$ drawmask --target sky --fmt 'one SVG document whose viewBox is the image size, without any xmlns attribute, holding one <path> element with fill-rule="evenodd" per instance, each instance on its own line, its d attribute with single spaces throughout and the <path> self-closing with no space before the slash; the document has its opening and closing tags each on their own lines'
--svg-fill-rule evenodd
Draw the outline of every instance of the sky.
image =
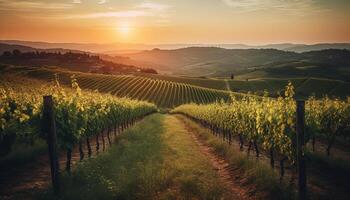
<svg viewBox="0 0 350 200">
<path fill-rule="evenodd" d="M 159 44 L 164 43 L 216 44 L 225 43 L 263 44 L 280 43 L 308 43 L 306 44 L 329 42 L 350 42 L 350 0 L 0 0 L 0 39 L 10 39 L 55 42 L 104 43 L 120 42 L 127 43 Z"/>
</svg>

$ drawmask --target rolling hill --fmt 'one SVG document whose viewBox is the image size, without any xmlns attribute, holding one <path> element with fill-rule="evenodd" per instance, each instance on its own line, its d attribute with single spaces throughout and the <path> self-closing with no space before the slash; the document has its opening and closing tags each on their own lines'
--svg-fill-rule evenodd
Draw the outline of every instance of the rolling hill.
<svg viewBox="0 0 350 200">
<path fill-rule="evenodd" d="M 155 70 L 138 67 L 133 64 L 121 64 L 113 59 L 108 59 L 111 57 L 107 55 L 101 55 L 77 50 L 63 49 L 41 49 L 29 47 L 28 46 L 4 44 L 0 43 L 0 63 L 4 64 L 34 66 L 38 67 L 43 66 L 58 66 L 66 68 L 70 70 L 82 71 L 86 72 L 107 73 L 130 73 L 139 71 L 149 73 L 157 73 Z"/>
<path fill-rule="evenodd" d="M 226 48 L 212 47 L 204 47 L 199 44 L 195 47 L 191 47 L 174 49 L 185 45 L 181 44 L 175 45 L 158 45 L 162 48 L 169 48 L 168 50 L 156 48 L 151 50 L 139 51 L 122 51 L 121 49 L 132 47 L 132 49 L 148 49 L 157 45 L 133 45 L 113 43 L 109 44 L 92 44 L 29 42 L 20 41 L 6 40 L 4 44 L 0 44 L 0 54 L 5 51 L 11 51 L 15 49 L 19 49 L 23 52 L 35 51 L 56 52 L 80 52 L 81 49 L 95 51 L 111 50 L 115 48 L 119 49 L 118 52 L 124 52 L 124 54 L 97 54 L 103 59 L 112 62 L 127 65 L 139 66 L 143 68 L 152 68 L 161 73 L 178 75 L 195 76 L 227 77 L 232 73 L 236 75 L 248 74 L 240 78 L 256 78 L 256 74 L 266 74 L 266 76 L 281 78 L 306 77 L 327 78 L 344 80 L 348 81 L 348 69 L 350 65 L 350 50 L 344 50 L 350 46 L 348 43 L 340 44 L 317 44 L 313 45 L 293 44 L 288 43 L 259 46 L 252 46 L 241 44 L 225 44 L 217 45 Z M 311 51 L 300 53 L 295 52 L 318 49 L 316 51 Z M 242 48 L 240 49 L 228 49 L 230 48 Z M 327 49 L 329 48 L 339 48 L 337 49 Z M 79 50 L 70 50 L 73 48 Z"/>
<path fill-rule="evenodd" d="M 288 47 L 281 49 L 282 50 L 298 52 L 300 53 L 310 51 L 316 51 L 330 49 L 345 49 L 350 50 L 350 44 L 348 43 L 323 43 L 321 44 L 315 44 L 311 45 L 301 44 L 292 45 Z"/>
<path fill-rule="evenodd" d="M 43 80 L 53 80 L 54 74 L 58 74 L 62 83 L 70 85 L 70 76 L 75 74 L 79 83 L 83 88 L 95 90 L 96 89 L 102 92 L 111 93 L 123 97 L 125 96 L 138 99 L 151 101 L 162 107 L 170 107 L 189 102 L 206 103 L 222 99 L 228 100 L 229 94 L 227 90 L 232 91 L 237 97 L 241 97 L 245 93 L 251 93 L 259 95 L 263 95 L 266 90 L 270 96 L 275 97 L 279 95 L 283 95 L 285 88 L 290 80 L 295 88 L 297 97 L 306 97 L 312 95 L 319 97 L 327 95 L 333 97 L 346 98 L 350 93 L 350 83 L 346 81 L 317 78 L 300 77 L 288 78 L 274 78 L 261 76 L 258 78 L 246 80 L 234 80 L 210 78 L 172 76 L 157 74 L 135 73 L 127 75 L 107 75 L 88 73 L 75 72 L 55 67 L 20 67 L 0 65 L 0 72 L 5 75 L 7 74 L 19 76 L 26 76 Z M 182 91 L 181 98 L 173 95 L 177 95 Z M 162 97 L 168 94 L 167 90 L 170 90 L 170 96 Z"/>
<path fill-rule="evenodd" d="M 22 52 L 44 52 L 53 53 L 57 52 L 64 53 L 70 52 L 77 53 L 83 53 L 83 51 L 71 49 L 57 48 L 35 48 L 28 46 L 13 44 L 0 43 L 0 55 L 4 53 L 5 51 L 9 51 L 11 52 L 14 50 L 18 50 Z"/>
<path fill-rule="evenodd" d="M 125 52 L 147 50 L 151 50 L 155 48 L 164 49 L 169 49 L 167 50 L 175 49 L 191 47 L 216 47 L 230 49 L 275 49 L 280 50 L 300 52 L 320 50 L 329 49 L 350 49 L 350 43 L 333 43 L 307 44 L 280 43 L 274 44 L 258 45 L 236 44 L 225 43 L 221 44 L 180 44 L 148 44 L 126 43 L 107 43 L 103 44 L 95 43 L 58 43 L 44 42 L 32 41 L 10 40 L 0 40 L 0 43 L 18 45 L 28 46 L 34 48 L 43 48 L 41 49 L 55 48 L 74 49 L 82 51 L 88 51 L 96 53 L 119 54 Z"/>
<path fill-rule="evenodd" d="M 228 76 L 232 73 L 239 74 L 250 72 L 262 68 L 268 68 L 278 66 L 292 66 L 297 62 L 299 67 L 315 66 L 319 68 L 324 68 L 325 73 L 316 75 L 319 77 L 327 77 L 327 72 L 326 68 L 350 68 L 350 50 L 338 50 L 334 49 L 299 53 L 284 51 L 273 49 L 228 49 L 212 47 L 191 47 L 187 48 L 172 50 L 165 50 L 155 49 L 127 55 L 131 60 L 147 63 L 146 66 L 162 71 L 178 75 L 199 76 Z"/>
<path fill-rule="evenodd" d="M 23 67 L 1 66 L 0 64 L 0 77 L 8 75 L 16 77 L 25 77 L 48 81 L 54 80 L 56 75 L 58 78 L 60 83 L 70 86 L 71 84 L 71 78 L 73 74 L 78 82 L 80 87 L 91 90 L 97 90 L 103 93 L 108 93 L 120 97 L 125 97 L 152 102 L 162 108 L 171 108 L 183 104 L 192 102 L 201 103 L 210 103 L 222 100 L 228 101 L 230 97 L 231 93 L 227 91 L 208 88 L 181 82 L 157 79 L 146 76 L 134 75 L 108 75 L 89 73 L 76 72 L 54 67 L 45 68 L 29 67 Z M 232 93 L 239 97 L 243 97 L 245 94 L 237 93 Z"/>
<path fill-rule="evenodd" d="M 57 66 L 64 67 L 70 70 L 74 69 L 80 71 L 91 71 L 89 70 L 82 70 L 81 67 L 102 65 L 100 66 L 108 66 L 114 63 L 122 63 L 117 66 L 113 66 L 128 74 L 145 79 L 191 85 L 197 87 L 219 90 L 230 90 L 236 92 L 245 93 L 250 92 L 260 94 L 265 90 L 269 92 L 271 96 L 275 96 L 283 91 L 286 84 L 291 81 L 297 89 L 297 94 L 301 96 L 308 96 L 314 94 L 319 97 L 325 95 L 341 97 L 347 97 L 350 93 L 349 89 L 350 75 L 350 50 L 331 49 L 298 53 L 273 49 L 228 49 L 213 47 L 190 47 L 181 49 L 167 50 L 156 49 L 129 54 L 125 57 L 121 56 L 99 55 L 100 58 L 83 54 L 87 58 L 81 59 L 83 55 L 76 54 L 73 60 L 71 58 L 67 59 L 65 55 L 47 54 L 47 58 L 43 59 L 42 55 L 35 54 L 33 58 L 29 59 L 23 54 L 20 59 L 3 59 L 3 63 L 25 66 Z M 19 49 L 24 52 L 31 52 L 39 50 L 34 48 L 25 46 L 1 44 L 0 49 L 8 51 Z M 139 68 L 133 66 L 152 67 L 161 72 L 166 72 L 169 74 L 145 74 L 137 72 Z M 226 78 L 234 73 L 234 81 Z M 142 85 L 137 85 L 137 87 L 142 87 Z M 38 49 L 45 51 L 47 49 Z"/>
</svg>

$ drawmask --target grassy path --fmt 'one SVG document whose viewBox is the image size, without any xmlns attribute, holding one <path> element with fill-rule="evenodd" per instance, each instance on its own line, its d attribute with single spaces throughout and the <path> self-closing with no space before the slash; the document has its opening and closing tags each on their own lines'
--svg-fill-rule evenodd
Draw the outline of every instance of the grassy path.
<svg viewBox="0 0 350 200">
<path fill-rule="evenodd" d="M 62 180 L 62 191 L 61 199 L 242 199 L 237 193 L 233 192 L 227 182 L 223 180 L 218 170 L 213 164 L 213 160 L 206 154 L 201 149 L 181 121 L 175 116 L 169 115 L 155 114 L 146 118 L 125 132 L 119 137 L 117 142 L 107 151 L 94 158 L 82 162 L 77 165 L 71 176 L 63 175 Z M 38 199 L 52 199 L 52 195 L 49 191 L 38 195 Z"/>
<path fill-rule="evenodd" d="M 233 186 L 231 182 L 226 179 L 230 178 L 225 168 L 225 163 L 221 160 L 216 159 L 211 152 L 210 152 L 194 138 L 194 134 L 189 131 L 177 117 L 167 115 L 164 123 L 167 130 L 165 134 L 165 140 L 168 144 L 171 150 L 175 152 L 174 163 L 177 169 L 187 173 L 183 176 L 178 178 L 186 181 L 182 187 L 191 194 L 192 192 L 197 190 L 204 186 L 203 191 L 198 191 L 198 195 L 195 195 L 197 198 L 204 199 L 220 199 L 220 197 L 227 197 L 224 199 L 245 199 L 238 192 L 238 190 L 234 190 L 233 187 L 240 188 L 238 185 Z M 204 192 L 208 194 L 203 196 L 199 194 Z"/>
<path fill-rule="evenodd" d="M 232 91 L 228 80 L 226 79 L 225 78 L 225 82 L 226 90 L 227 90 L 231 92 Z"/>
<path fill-rule="evenodd" d="M 193 133 L 193 139 L 199 141 L 199 145 L 218 156 L 226 161 L 225 164 L 229 174 L 232 180 L 236 181 L 236 185 L 241 185 L 241 188 L 234 187 L 233 189 L 240 189 L 235 193 L 242 193 L 243 197 L 247 196 L 257 199 L 296 199 L 296 180 L 290 183 L 290 176 L 286 176 L 283 182 L 278 181 L 278 168 L 276 165 L 274 171 L 269 165 L 269 160 L 264 159 L 261 155 L 257 161 L 254 156 L 248 157 L 246 151 L 239 151 L 239 148 L 235 141 L 232 146 L 211 134 L 209 130 L 204 128 L 199 124 L 181 115 L 175 115 L 183 123 L 190 133 Z M 346 152 L 334 149 L 334 154 L 340 154 L 339 157 L 327 158 L 322 150 L 322 155 L 315 153 L 307 152 L 307 166 L 308 194 L 310 199 L 349 199 L 349 193 L 350 189 L 349 180 L 349 164 Z M 227 176 L 227 172 L 223 171 L 223 176 Z M 289 170 L 286 172 L 290 175 L 291 171 Z M 317 148 L 321 148 L 318 144 Z M 209 159 L 212 156 L 208 155 Z"/>
<path fill-rule="evenodd" d="M 231 191 L 239 195 L 240 199 L 261 199 L 282 200 L 296 199 L 292 188 L 288 187 L 285 183 L 281 183 L 278 178 L 278 174 L 273 171 L 270 166 L 258 160 L 253 156 L 252 158 L 248 157 L 246 153 L 240 151 L 238 147 L 235 148 L 233 144 L 231 145 L 219 138 L 213 135 L 210 131 L 199 124 L 184 116 L 180 115 L 174 115 L 177 117 L 192 136 L 193 140 L 197 142 L 199 146 L 203 149 L 203 153 L 208 155 L 206 156 L 213 160 L 214 165 L 218 162 L 218 172 L 223 180 L 229 187 Z"/>
<path fill-rule="evenodd" d="M 251 199 L 246 188 L 241 187 L 241 184 L 235 181 L 236 176 L 241 177 L 236 173 L 237 174 L 232 173 L 232 170 L 230 164 L 225 160 L 220 157 L 216 154 L 214 149 L 204 142 L 195 131 L 189 124 L 183 122 L 180 117 L 180 120 L 183 124 L 186 130 L 188 135 L 190 135 L 192 140 L 195 141 L 196 144 L 199 148 L 202 154 L 206 156 L 210 161 L 211 166 L 216 170 L 219 176 L 221 182 L 225 184 L 225 185 L 231 192 L 232 193 L 237 194 L 240 200 L 241 199 Z"/>
<path fill-rule="evenodd" d="M 31 151 L 31 149 L 25 148 L 18 153 L 21 153 L 8 160 L 4 160 L 0 161 L 0 199 L 32 199 L 35 194 L 46 190 L 49 186 L 51 182 L 50 175 L 50 164 L 47 147 L 45 141 L 40 141 L 37 146 L 33 147 L 33 150 L 35 147 L 35 152 Z M 78 146 L 75 146 L 72 153 L 72 167 L 74 168 L 76 163 L 80 161 L 80 156 Z M 66 161 L 66 152 L 62 150 L 59 155 L 59 163 L 61 171 L 65 171 Z M 94 137 L 89 140 L 92 147 L 92 156 L 97 156 L 96 147 L 96 139 Z M 87 146 L 83 143 L 83 150 L 85 153 L 86 158 L 87 156 Z M 104 132 L 104 137 L 107 144 L 107 134 Z M 104 148 L 108 149 L 110 145 L 106 144 Z M 111 133 L 111 140 L 115 137 Z M 102 143 L 100 152 L 103 148 Z M 102 140 L 102 136 L 100 136 L 100 140 Z"/>
</svg>

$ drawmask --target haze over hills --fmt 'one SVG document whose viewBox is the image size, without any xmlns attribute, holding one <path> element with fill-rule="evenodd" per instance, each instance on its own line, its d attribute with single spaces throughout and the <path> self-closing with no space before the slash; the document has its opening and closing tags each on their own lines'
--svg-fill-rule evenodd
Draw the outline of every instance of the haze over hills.
<svg viewBox="0 0 350 200">
<path fill-rule="evenodd" d="M 83 53 L 83 51 L 73 49 L 55 48 L 35 48 L 28 46 L 12 44 L 0 43 L 0 54 L 1 54 L 6 51 L 10 51 L 11 52 L 14 50 L 18 50 L 22 52 L 32 52 L 36 51 L 41 52 L 49 52 L 47 53 L 54 52 L 66 53 L 68 52 L 79 53 Z"/>
<path fill-rule="evenodd" d="M 156 49 L 127 55 L 131 60 L 148 63 L 146 67 L 151 67 L 160 71 L 163 70 L 176 74 L 206 76 L 227 76 L 231 73 L 239 74 L 254 71 L 259 69 L 291 67 L 308 67 L 312 66 L 312 69 L 321 68 L 328 68 L 334 70 L 341 69 L 350 69 L 350 50 L 327 50 L 298 53 L 273 49 L 229 49 L 209 47 L 193 47 L 173 50 L 162 50 Z M 288 75 L 288 73 L 283 74 Z"/>
<path fill-rule="evenodd" d="M 156 71 L 152 69 L 146 69 L 131 65 L 126 65 L 114 62 L 110 59 L 103 59 L 109 57 L 108 55 L 102 56 L 98 54 L 76 50 L 59 48 L 52 48 L 48 49 L 34 48 L 26 46 L 20 45 L 14 45 L 4 44 L 0 43 L 0 66 L 5 65 L 30 66 L 39 67 L 56 66 L 76 71 L 88 72 L 103 73 L 113 74 L 126 73 L 134 73 L 138 72 L 149 73 L 156 73 Z"/>
<path fill-rule="evenodd" d="M 301 44 L 296 44 L 289 47 L 287 47 L 281 50 L 289 51 L 300 52 L 302 52 L 313 51 L 329 49 L 345 49 L 350 50 L 350 44 L 348 43 L 322 43 L 318 44 L 309 45 Z"/>
<path fill-rule="evenodd" d="M 57 43 L 41 42 L 31 41 L 9 40 L 0 40 L 0 43 L 7 44 L 19 45 L 28 46 L 34 48 L 48 49 L 55 48 L 73 49 L 82 51 L 86 51 L 98 53 L 115 54 L 127 53 L 145 50 L 151 50 L 155 48 L 172 50 L 175 49 L 190 47 L 217 47 L 229 49 L 274 49 L 290 51 L 301 52 L 317 50 L 330 49 L 350 49 L 350 43 L 325 43 L 306 45 L 308 44 L 279 43 L 281 44 L 254 45 L 238 44 L 154 44 L 112 43 L 101 44 L 95 43 Z"/>
<path fill-rule="evenodd" d="M 117 55 L 96 53 L 88 53 L 94 55 L 99 55 L 102 59 L 116 63 L 155 69 L 159 72 L 168 74 L 192 76 L 228 76 L 232 73 L 243 79 L 251 79 L 265 77 L 287 78 L 294 77 L 314 77 L 336 79 L 349 81 L 350 73 L 350 50 L 333 49 L 304 52 L 300 53 L 269 48 L 253 49 L 233 49 L 214 47 L 188 47 L 186 48 L 172 49 L 166 50 L 157 48 L 150 50 L 145 50 L 131 53 L 129 52 Z M 0 44 L 0 54 L 5 51 L 11 51 L 17 49 L 23 52 L 37 51 L 56 52 L 83 52 L 66 48 L 49 48 L 50 47 L 58 47 L 51 43 L 44 43 L 26 42 L 35 46 L 45 47 L 50 49 L 32 47 L 20 45 Z M 275 48 L 295 49 L 299 51 L 304 48 L 312 49 L 311 46 L 296 46 L 292 47 L 291 44 L 278 44 Z M 320 49 L 331 47 L 333 44 L 321 44 L 312 46 Z M 333 45 L 339 48 L 346 47 L 346 44 Z M 62 47 L 74 47 L 67 44 Z M 85 44 L 73 44 L 84 46 Z M 248 46 L 240 45 L 243 48 Z M 271 46 L 263 46 L 267 48 Z"/>
</svg>

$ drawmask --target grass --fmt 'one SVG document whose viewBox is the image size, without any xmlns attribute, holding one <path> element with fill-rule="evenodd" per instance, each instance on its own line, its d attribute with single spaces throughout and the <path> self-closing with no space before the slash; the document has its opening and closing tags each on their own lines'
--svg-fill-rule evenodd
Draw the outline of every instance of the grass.
<svg viewBox="0 0 350 200">
<path fill-rule="evenodd" d="M 4 157 L 0 158 L 0 166 L 4 168 L 4 169 L 9 168 L 12 166 L 17 166 L 25 164 L 29 162 L 32 162 L 34 158 L 35 159 L 40 155 L 44 154 L 47 150 L 47 146 L 45 141 L 40 139 L 37 140 L 36 139 L 32 145 L 28 145 L 21 143 L 15 143 L 10 153 Z"/>
<path fill-rule="evenodd" d="M 146 118 L 134 127 L 128 130 L 121 135 L 113 146 L 95 158 L 89 159 L 78 164 L 70 176 L 65 173 L 62 177 L 62 193 L 60 199 L 155 199 L 219 199 L 223 196 L 225 191 L 223 186 L 219 183 L 217 175 L 208 163 L 208 160 L 195 149 L 194 144 L 184 130 L 179 124 L 176 118 L 172 116 L 159 114 L 155 114 Z M 48 191 L 38 195 L 38 199 L 53 199 L 52 192 Z"/>
<path fill-rule="evenodd" d="M 336 80 L 325 79 L 313 78 L 305 78 L 301 77 L 297 78 L 272 78 L 265 77 L 257 79 L 247 81 L 243 80 L 229 80 L 231 90 L 238 92 L 245 93 L 249 92 L 256 93 L 262 95 L 264 90 L 268 91 L 271 96 L 277 96 L 277 94 L 282 93 L 289 81 L 291 81 L 296 90 L 296 95 L 306 97 L 314 94 L 317 97 L 322 97 L 326 95 L 344 98 L 349 95 L 349 89 L 346 87 L 347 83 L 342 81 Z"/>
<path fill-rule="evenodd" d="M 10 74 L 14 75 L 20 73 L 21 76 L 46 81 L 50 81 L 54 79 L 54 75 L 57 74 L 61 84 L 67 85 L 71 85 L 71 76 L 75 74 L 80 87 L 84 89 L 95 90 L 104 93 L 110 93 L 119 97 L 128 97 L 140 100 L 144 100 L 155 103 L 158 107 L 165 108 L 172 108 L 179 105 L 192 102 L 201 103 L 214 102 L 223 99 L 228 100 L 230 95 L 227 91 L 187 84 L 192 79 L 178 78 L 174 77 L 174 81 L 170 81 L 156 78 L 159 76 L 151 76 L 123 75 L 110 75 L 86 73 L 64 70 L 65 69 L 40 68 L 26 67 L 28 68 L 14 67 L 8 67 L 6 71 L 6 75 Z M 222 81 L 210 80 L 209 84 L 207 79 L 193 79 L 193 81 L 207 84 L 208 85 L 215 85 Z M 178 82 L 180 80 L 184 82 Z M 173 80 L 172 78 L 168 80 Z"/>
<path fill-rule="evenodd" d="M 167 120 L 165 122 L 165 126 L 168 131 L 164 135 L 164 139 L 168 147 L 167 152 L 167 162 L 180 172 L 184 172 L 176 176 L 174 180 L 177 184 L 183 197 L 186 199 L 219 199 L 225 195 L 225 188 L 219 181 L 216 171 L 211 167 L 211 163 L 209 161 L 200 151 L 196 144 L 185 129 L 179 120 L 173 116 L 167 116 Z"/>
<path fill-rule="evenodd" d="M 125 76 L 120 76 L 82 73 L 59 69 L 49 68 L 12 67 L 7 67 L 7 70 L 0 69 L 8 74 L 16 74 L 20 73 L 21 75 L 43 80 L 49 80 L 53 79 L 53 74 L 58 73 L 62 83 L 70 84 L 70 78 L 72 74 L 77 74 L 78 81 L 81 87 L 85 89 L 97 89 L 101 92 L 110 93 L 120 96 L 127 96 L 138 99 L 154 102 L 158 107 L 169 108 L 182 104 L 193 102 L 201 103 L 214 102 L 223 98 L 227 100 L 229 95 L 226 90 L 226 82 L 222 79 L 205 78 L 170 76 L 166 75 L 138 74 L 127 76 L 124 81 Z M 304 97 L 312 95 L 319 97 L 326 95 L 343 98 L 349 95 L 348 83 L 343 81 L 331 79 L 319 78 L 313 78 L 309 75 L 301 76 L 272 76 L 267 74 L 254 77 L 247 81 L 238 75 L 234 80 L 229 79 L 228 82 L 232 91 L 240 93 L 245 93 L 250 92 L 260 95 L 264 95 L 264 90 L 268 91 L 271 96 L 275 97 L 282 93 L 290 80 L 295 87 L 297 96 Z M 157 84 L 152 84 L 155 80 L 158 84 L 162 81 L 167 81 L 164 87 L 157 87 Z M 158 95 L 161 94 L 166 94 L 167 89 L 171 95 Z M 148 91 L 149 95 L 145 93 L 139 91 Z M 197 93 L 199 92 L 205 94 L 204 96 Z M 235 93 L 239 97 L 243 95 Z"/>
<path fill-rule="evenodd" d="M 349 195 L 350 187 L 350 161 L 342 159 L 337 159 L 321 154 L 307 152 L 306 156 L 307 158 L 307 172 L 309 177 L 308 180 L 309 184 L 318 191 L 323 191 L 321 192 L 315 192 L 310 194 L 312 199 L 348 199 Z"/>
<path fill-rule="evenodd" d="M 261 193 L 261 199 L 274 199 L 278 200 L 287 199 L 295 199 L 295 195 L 294 189 L 279 181 L 279 175 L 274 171 L 269 166 L 254 159 L 248 158 L 246 154 L 232 148 L 229 144 L 214 136 L 206 129 L 200 125 L 185 117 L 180 115 L 176 117 L 178 117 L 182 120 L 195 131 L 194 132 L 198 134 L 199 138 L 215 150 L 216 153 L 227 161 L 231 166 L 231 167 L 239 170 L 240 177 L 246 179 L 244 184 L 248 187 L 257 187 L 253 190 L 258 193 Z"/>
<path fill-rule="evenodd" d="M 345 64 L 323 64 L 314 62 L 302 61 L 296 62 L 294 61 L 292 62 L 269 64 L 248 70 L 246 72 L 242 71 L 237 75 L 237 79 L 241 79 L 242 80 L 246 79 L 269 78 L 278 78 L 289 79 L 293 78 L 302 77 L 311 78 L 311 77 L 323 79 L 323 78 L 328 79 L 348 81 L 349 73 L 348 68 L 343 65 Z"/>
</svg>

